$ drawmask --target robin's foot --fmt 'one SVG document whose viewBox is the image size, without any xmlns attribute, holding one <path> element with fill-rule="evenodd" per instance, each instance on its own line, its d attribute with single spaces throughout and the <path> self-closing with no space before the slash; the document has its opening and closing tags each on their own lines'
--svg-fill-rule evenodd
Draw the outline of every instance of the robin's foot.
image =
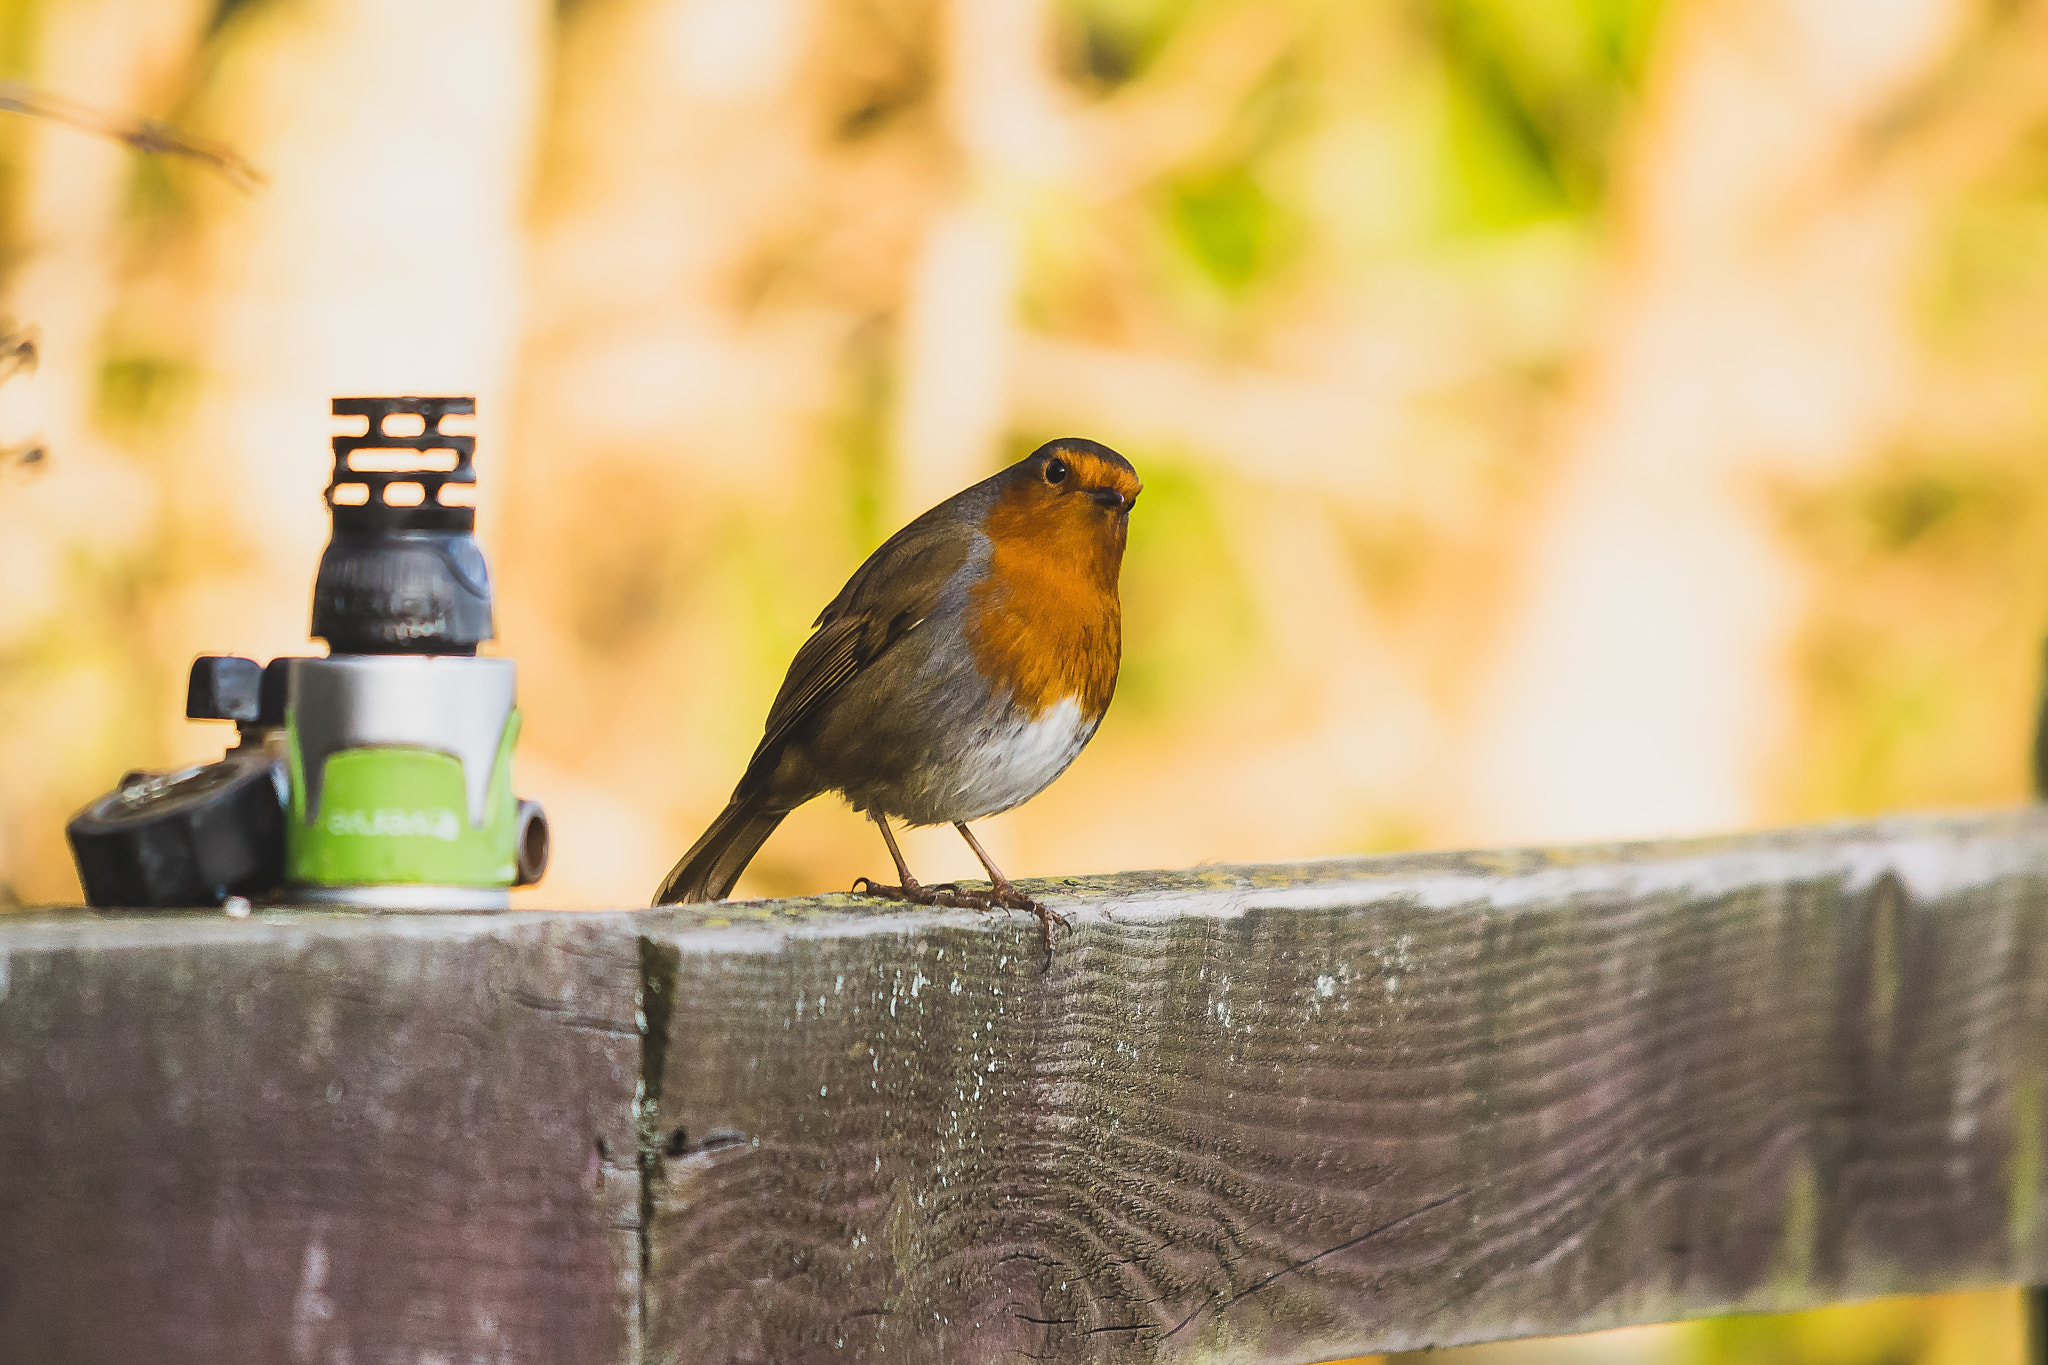
<svg viewBox="0 0 2048 1365">
<path fill-rule="evenodd" d="M 1071 924 L 1067 917 L 1019 891 L 1006 881 L 985 892 L 959 892 L 962 899 L 990 912 L 1001 910 L 1021 911 L 1032 915 L 1040 922 L 1042 938 L 1048 959 L 1052 950 L 1052 931 L 1055 924 L 1064 929 L 1071 929 Z"/>
<path fill-rule="evenodd" d="M 1071 930 L 1071 924 L 1067 917 L 1031 897 L 1025 895 L 1006 882 L 993 889 L 989 896 L 993 907 L 1023 911 L 1034 916 L 1040 924 L 1042 941 L 1046 957 L 1049 963 L 1053 946 L 1053 927 L 1056 923 L 1062 930 Z"/>
<path fill-rule="evenodd" d="M 921 905 L 977 909 L 986 912 L 1013 910 L 1029 913 L 1039 921 L 1045 950 L 1049 956 L 1052 948 L 1052 931 L 1055 924 L 1064 929 L 1072 927 L 1067 917 L 1021 892 L 1006 882 L 985 892 L 963 890 L 955 882 L 928 886 L 912 881 L 905 885 L 886 885 L 862 876 L 854 882 L 850 894 L 869 896 Z"/>
<path fill-rule="evenodd" d="M 855 880 L 849 894 L 874 897 L 920 905 L 989 910 L 993 907 L 985 897 L 961 891 L 954 884 L 943 884 L 927 887 L 913 880 L 901 885 L 882 884 L 864 876 Z"/>
</svg>

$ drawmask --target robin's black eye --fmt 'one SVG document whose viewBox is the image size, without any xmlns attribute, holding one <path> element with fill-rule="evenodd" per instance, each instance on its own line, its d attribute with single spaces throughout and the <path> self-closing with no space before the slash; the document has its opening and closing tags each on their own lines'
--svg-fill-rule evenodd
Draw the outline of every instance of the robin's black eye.
<svg viewBox="0 0 2048 1365">
<path fill-rule="evenodd" d="M 1065 461 L 1056 457 L 1048 461 L 1044 469 L 1044 477 L 1049 484 L 1057 485 L 1065 481 L 1069 474 L 1069 467 Z"/>
</svg>

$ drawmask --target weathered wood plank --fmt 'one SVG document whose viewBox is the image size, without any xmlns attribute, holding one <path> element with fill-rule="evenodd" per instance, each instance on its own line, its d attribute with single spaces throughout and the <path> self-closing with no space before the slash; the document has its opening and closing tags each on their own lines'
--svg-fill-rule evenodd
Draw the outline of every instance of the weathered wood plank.
<svg viewBox="0 0 2048 1365">
<path fill-rule="evenodd" d="M 0 918 L 0 1360 L 200 1362 L 627 1362 L 637 1357 L 640 1199 L 631 1104 L 639 1078 L 638 953 L 623 916 L 386 917 L 282 914 L 238 922 L 214 916 Z"/>
<path fill-rule="evenodd" d="M 0 917 L 0 1359 L 658 1361 L 1308 1359 L 2048 1275 L 2041 1132 L 2048 1017 L 2048 815 L 2019 814 L 1809 830 L 1699 844 L 1411 857 L 1062 883 L 1078 927 L 1044 968 L 1031 924 L 952 913 L 888 913 L 831 899 L 609 916 Z"/>
<path fill-rule="evenodd" d="M 2048 1030 L 2048 817 L 2032 812 L 1965 819 L 1911 819 L 1710 842 L 1501 854 L 1458 854 L 1098 879 L 1055 885 L 1077 927 L 1042 971 L 1031 925 L 956 913 L 834 915 L 827 901 L 645 914 L 652 1089 L 647 1359 L 665 1362 L 1303 1360 L 2048 1276 L 2041 1131 Z"/>
</svg>

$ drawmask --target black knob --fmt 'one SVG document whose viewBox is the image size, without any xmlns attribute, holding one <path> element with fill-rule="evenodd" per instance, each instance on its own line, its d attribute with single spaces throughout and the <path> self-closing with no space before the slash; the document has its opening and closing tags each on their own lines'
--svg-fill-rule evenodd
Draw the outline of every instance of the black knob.
<svg viewBox="0 0 2048 1365">
<path fill-rule="evenodd" d="M 271 660 L 262 670 L 258 724 L 265 727 L 282 727 L 286 722 L 286 715 L 290 670 L 293 660 L 290 656 L 281 656 Z"/>
<path fill-rule="evenodd" d="M 193 662 L 189 676 L 186 715 L 192 719 L 230 720 L 244 723 L 255 722 L 260 715 L 263 668 L 252 660 L 236 656 L 201 656 Z"/>
</svg>

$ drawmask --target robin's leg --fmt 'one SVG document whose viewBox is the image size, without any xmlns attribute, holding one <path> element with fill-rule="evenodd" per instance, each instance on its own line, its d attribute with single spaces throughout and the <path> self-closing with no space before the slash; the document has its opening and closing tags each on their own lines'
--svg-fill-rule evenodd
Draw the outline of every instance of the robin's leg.
<svg viewBox="0 0 2048 1365">
<path fill-rule="evenodd" d="M 895 886 L 880 884 L 867 877 L 857 878 L 853 885 L 851 893 L 924 905 L 938 905 L 956 908 L 989 908 L 980 898 L 966 895 L 949 886 L 927 887 L 920 884 L 910 872 L 885 818 L 879 811 L 870 810 L 868 814 L 880 831 L 899 876 L 900 884 Z"/>
<path fill-rule="evenodd" d="M 1065 928 L 1070 926 L 1066 917 L 1018 891 L 994 863 L 964 822 L 957 822 L 953 825 L 989 874 L 993 893 L 989 899 L 995 904 L 1031 913 L 1039 920 L 1048 954 L 1052 945 L 1051 935 L 1053 923 Z"/>
</svg>

